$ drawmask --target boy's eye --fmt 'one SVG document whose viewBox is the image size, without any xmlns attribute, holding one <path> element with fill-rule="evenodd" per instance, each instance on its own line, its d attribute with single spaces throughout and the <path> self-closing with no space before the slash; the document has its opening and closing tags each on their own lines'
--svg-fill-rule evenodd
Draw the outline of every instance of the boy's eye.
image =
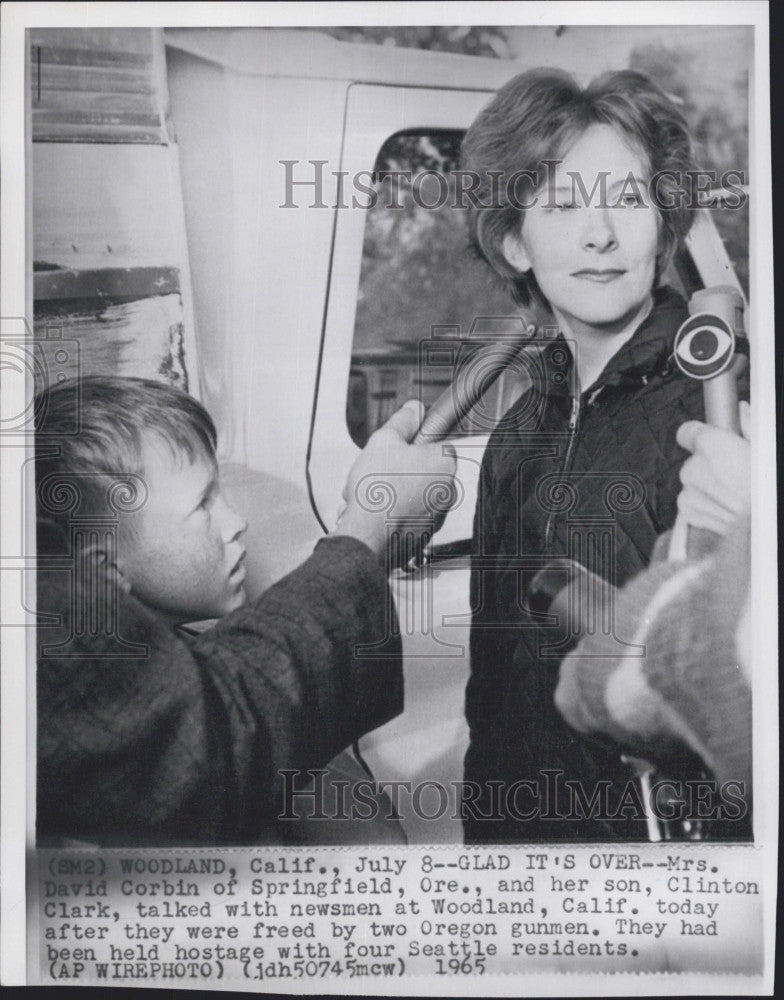
<svg viewBox="0 0 784 1000">
<path fill-rule="evenodd" d="M 210 508 L 212 504 L 214 499 L 214 494 L 212 490 L 204 496 L 198 505 L 197 510 L 206 510 Z"/>
<path fill-rule="evenodd" d="M 641 196 L 635 193 L 631 193 L 623 196 L 620 203 L 624 207 L 637 207 L 643 205 L 644 203 Z"/>
</svg>

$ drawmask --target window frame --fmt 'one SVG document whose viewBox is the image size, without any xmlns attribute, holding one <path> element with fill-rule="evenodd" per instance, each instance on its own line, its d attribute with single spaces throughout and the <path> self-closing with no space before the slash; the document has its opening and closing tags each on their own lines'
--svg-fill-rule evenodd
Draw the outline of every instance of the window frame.
<svg viewBox="0 0 784 1000">
<path fill-rule="evenodd" d="M 492 90 L 461 90 L 355 84 L 348 89 L 343 147 L 340 168 L 345 174 L 343 204 L 350 206 L 337 209 L 321 353 L 308 454 L 308 477 L 313 507 L 325 528 L 332 528 L 341 499 L 345 471 L 360 450 L 349 435 L 346 410 L 365 231 L 366 209 L 351 206 L 351 179 L 360 172 L 372 173 L 380 149 L 393 134 L 408 131 L 464 131 L 494 94 Z M 439 538 L 466 537 L 465 528 L 472 516 L 476 482 L 487 435 L 468 439 L 467 459 L 457 475 L 464 476 L 465 500 L 448 518 Z"/>
</svg>

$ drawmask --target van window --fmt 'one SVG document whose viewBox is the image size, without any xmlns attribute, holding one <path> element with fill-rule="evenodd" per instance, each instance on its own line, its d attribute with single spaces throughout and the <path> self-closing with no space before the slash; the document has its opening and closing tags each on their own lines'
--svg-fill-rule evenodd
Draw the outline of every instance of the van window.
<svg viewBox="0 0 784 1000">
<path fill-rule="evenodd" d="M 389 137 L 377 155 L 372 181 L 374 198 L 368 197 L 360 281 L 355 323 L 346 416 L 352 440 L 360 446 L 406 399 L 418 398 L 428 407 L 451 382 L 457 366 L 466 362 L 482 344 L 522 329 L 521 324 L 531 322 L 514 304 L 491 270 L 469 250 L 466 209 L 458 204 L 455 174 L 463 133 L 456 131 L 404 132 Z M 488 414 L 498 420 L 528 383 L 506 372 L 482 401 L 482 414 L 470 415 L 455 432 L 460 435 L 489 433 Z"/>
</svg>

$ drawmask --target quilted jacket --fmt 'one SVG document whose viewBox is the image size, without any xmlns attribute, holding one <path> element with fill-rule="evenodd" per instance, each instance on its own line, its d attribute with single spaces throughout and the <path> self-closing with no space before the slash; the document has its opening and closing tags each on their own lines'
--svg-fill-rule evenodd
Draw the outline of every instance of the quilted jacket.
<svg viewBox="0 0 784 1000">
<path fill-rule="evenodd" d="M 504 417 L 492 435 L 483 459 L 474 527 L 471 585 L 472 593 L 471 673 L 465 697 L 470 739 L 465 765 L 464 821 L 466 842 L 586 841 L 647 840 L 646 825 L 636 798 L 639 788 L 617 745 L 603 737 L 584 736 L 571 729 L 558 713 L 553 698 L 560 663 L 569 645 L 566 627 L 529 608 L 529 584 L 536 571 L 557 557 L 570 556 L 619 587 L 647 565 L 657 537 L 672 527 L 676 517 L 680 467 L 688 454 L 675 443 L 676 429 L 687 419 L 704 419 L 702 383 L 682 375 L 673 362 L 673 339 L 687 312 L 681 296 L 666 288 L 657 290 L 653 310 L 592 385 L 576 397 L 571 352 L 562 336 L 543 343 L 531 366 L 533 384 Z M 613 633 L 612 614 L 600 605 L 595 627 Z M 634 637 L 615 633 L 618 644 L 631 644 Z"/>
</svg>

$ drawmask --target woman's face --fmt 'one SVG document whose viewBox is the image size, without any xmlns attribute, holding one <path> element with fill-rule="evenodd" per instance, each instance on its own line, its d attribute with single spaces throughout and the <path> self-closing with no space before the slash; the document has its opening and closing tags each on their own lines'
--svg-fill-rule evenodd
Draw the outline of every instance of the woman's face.
<svg viewBox="0 0 784 1000">
<path fill-rule="evenodd" d="M 532 270 L 541 291 L 574 334 L 586 327 L 610 333 L 620 332 L 647 306 L 652 292 L 659 241 L 659 216 L 648 195 L 649 169 L 642 155 L 629 145 L 624 135 L 610 125 L 590 125 L 552 170 L 550 186 L 539 191 L 536 204 L 526 211 L 520 234 L 507 236 L 503 246 L 506 258 L 521 271 Z M 642 205 L 636 192 L 643 194 Z"/>
</svg>

